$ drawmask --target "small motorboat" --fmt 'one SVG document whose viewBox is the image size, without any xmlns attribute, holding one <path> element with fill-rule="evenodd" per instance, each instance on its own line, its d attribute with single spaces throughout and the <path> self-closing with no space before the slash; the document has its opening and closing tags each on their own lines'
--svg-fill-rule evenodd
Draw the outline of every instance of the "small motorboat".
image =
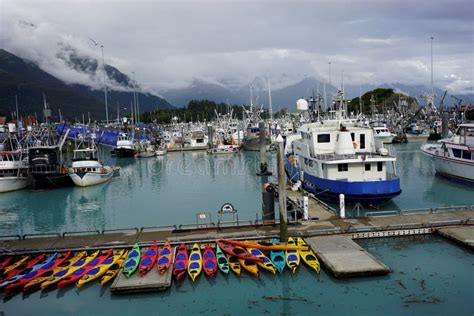
<svg viewBox="0 0 474 316">
<path fill-rule="evenodd" d="M 172 256 L 172 250 L 169 241 L 166 241 L 164 245 L 159 254 L 159 255 L 157 263 L 157 268 L 160 274 L 164 274 L 168 269 L 170 267 Z"/>
<path fill-rule="evenodd" d="M 135 243 L 132 249 L 128 254 L 127 258 L 125 261 L 123 268 L 123 274 L 128 278 L 136 271 L 140 261 L 141 255 L 140 248 L 138 244 L 139 243 Z"/>
<path fill-rule="evenodd" d="M 176 281 L 178 281 L 185 275 L 188 264 L 188 254 L 187 249 L 184 243 L 181 243 L 177 249 L 172 272 L 174 277 Z"/>
<path fill-rule="evenodd" d="M 158 247 L 156 241 L 153 241 L 153 242 L 152 246 L 148 248 L 144 255 L 142 257 L 139 266 L 139 272 L 141 276 L 142 277 L 152 269 L 156 262 L 158 254 Z"/>
<path fill-rule="evenodd" d="M 190 253 L 188 264 L 188 273 L 191 278 L 194 282 L 201 272 L 202 268 L 202 257 L 199 245 L 195 243 Z"/>
</svg>

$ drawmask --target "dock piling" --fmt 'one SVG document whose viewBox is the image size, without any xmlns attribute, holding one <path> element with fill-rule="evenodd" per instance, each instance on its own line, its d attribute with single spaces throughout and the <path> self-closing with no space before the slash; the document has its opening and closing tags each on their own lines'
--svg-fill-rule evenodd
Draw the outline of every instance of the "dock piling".
<svg viewBox="0 0 474 316">
<path fill-rule="evenodd" d="M 284 242 L 288 239 L 287 224 L 287 218 L 286 195 L 286 178 L 284 169 L 283 150 L 283 139 L 280 133 L 277 138 L 276 141 L 278 147 L 277 150 L 278 182 L 279 204 L 280 231 L 280 241 Z"/>
</svg>

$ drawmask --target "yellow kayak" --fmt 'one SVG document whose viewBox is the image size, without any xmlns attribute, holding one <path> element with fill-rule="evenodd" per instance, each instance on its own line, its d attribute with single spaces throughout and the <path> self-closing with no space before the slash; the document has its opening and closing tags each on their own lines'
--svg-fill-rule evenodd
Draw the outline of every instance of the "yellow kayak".
<svg viewBox="0 0 474 316">
<path fill-rule="evenodd" d="M 266 256 L 265 256 L 261 250 L 254 248 L 248 248 L 247 250 L 254 256 L 261 258 L 264 261 L 262 262 L 257 262 L 258 265 L 264 269 L 268 270 L 269 271 L 274 274 L 276 273 L 276 268 L 273 262 Z"/>
<path fill-rule="evenodd" d="M 299 250 L 299 254 L 302 259 L 309 267 L 313 269 L 318 273 L 320 272 L 320 264 L 315 254 L 311 249 L 300 236 L 297 239 L 297 245 L 299 246 L 306 247 L 306 250 Z"/>
<path fill-rule="evenodd" d="M 103 285 L 110 281 L 111 280 L 116 277 L 116 276 L 120 271 L 128 255 L 128 251 L 125 251 L 122 255 L 117 261 L 117 262 L 112 265 L 105 274 L 100 281 L 100 284 Z"/>
<path fill-rule="evenodd" d="M 287 266 L 291 269 L 293 273 L 295 273 L 300 263 L 300 258 L 299 254 L 297 250 L 286 250 L 286 254 L 285 252 Z M 291 236 L 288 239 L 288 245 L 296 245 L 294 240 Z"/>
<path fill-rule="evenodd" d="M 240 276 L 241 272 L 241 267 L 239 262 L 238 257 L 229 255 L 230 254 L 226 254 L 227 258 L 228 258 L 229 266 L 234 273 L 238 276 Z"/>
<path fill-rule="evenodd" d="M 83 285 L 92 281 L 100 277 L 106 273 L 112 265 L 116 263 L 123 255 L 125 251 L 126 250 L 119 250 L 116 254 L 108 258 L 100 265 L 94 268 L 89 271 L 76 282 L 76 286 L 79 288 L 83 286 Z"/>
<path fill-rule="evenodd" d="M 202 257 L 199 245 L 196 242 L 193 246 L 189 256 L 188 267 L 188 273 L 191 278 L 194 282 L 201 272 L 202 268 Z"/>
<path fill-rule="evenodd" d="M 25 285 L 23 289 L 25 292 L 35 288 L 38 285 L 44 282 L 57 273 L 71 266 L 84 257 L 88 255 L 86 251 L 83 251 L 76 254 L 76 255 L 60 264 L 52 270 L 47 272 L 43 275 L 39 277 L 32 280 L 26 284 Z"/>
<path fill-rule="evenodd" d="M 29 255 L 23 257 L 16 262 L 7 267 L 3 270 L 3 274 L 6 274 L 11 271 L 15 269 L 27 261 L 30 257 L 31 256 L 27 256 Z"/>
<path fill-rule="evenodd" d="M 51 285 L 55 284 L 65 278 L 72 274 L 74 271 L 84 266 L 97 257 L 100 251 L 98 250 L 93 253 L 85 258 L 79 260 L 70 266 L 59 271 L 52 276 L 47 280 L 41 284 L 41 288 L 44 289 Z"/>
<path fill-rule="evenodd" d="M 239 258 L 238 260 L 241 266 L 248 272 L 255 277 L 259 278 L 259 271 L 256 262 L 249 260 L 241 259 Z"/>
</svg>

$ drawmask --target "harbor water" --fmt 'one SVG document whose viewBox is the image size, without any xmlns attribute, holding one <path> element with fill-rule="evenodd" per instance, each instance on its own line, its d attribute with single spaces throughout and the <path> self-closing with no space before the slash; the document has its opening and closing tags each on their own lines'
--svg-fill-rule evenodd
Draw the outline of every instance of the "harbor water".
<svg viewBox="0 0 474 316">
<path fill-rule="evenodd" d="M 261 185 L 268 180 L 276 182 L 275 177 L 261 178 L 256 175 L 259 167 L 259 157 L 257 152 L 243 152 L 230 156 L 213 156 L 203 152 L 181 152 L 169 153 L 165 156 L 145 159 L 119 158 L 104 155 L 106 164 L 121 166 L 120 176 L 103 185 L 83 188 L 71 187 L 39 192 L 24 190 L 0 195 L 0 235 L 111 229 L 151 226 L 189 224 L 196 223 L 196 213 L 206 212 L 210 214 L 210 220 L 217 223 L 217 212 L 223 203 L 230 202 L 238 211 L 239 221 L 261 219 Z M 457 183 L 436 175 L 431 160 L 420 152 L 418 143 L 391 145 L 391 151 L 397 155 L 397 172 L 401 179 L 402 194 L 378 209 L 389 210 L 423 208 L 457 205 L 474 205 L 474 188 L 468 185 Z M 269 167 L 276 175 L 275 154 L 269 158 Z M 377 209 L 366 208 L 365 211 L 373 211 Z M 348 207 L 349 215 L 353 208 Z"/>
<path fill-rule="evenodd" d="M 146 314 L 169 315 L 311 315 L 319 314 L 324 315 L 408 315 L 471 315 L 474 311 L 474 298 L 472 252 L 439 237 L 425 236 L 363 240 L 358 242 L 392 269 L 392 273 L 387 276 L 341 280 L 335 279 L 323 268 L 319 276 L 302 265 L 294 275 L 287 268 L 281 276 L 262 272 L 259 280 L 243 273 L 240 279 L 233 275 L 225 276 L 219 273 L 215 279 L 209 280 L 203 275 L 193 284 L 188 277 L 180 284 L 173 284 L 170 290 L 162 293 L 112 295 L 107 287 L 101 288 L 97 283 L 89 284 L 80 289 L 74 287 L 46 292 L 38 292 L 28 295 L 17 295 L 8 300 L 4 300 L 0 310 L 7 315 L 133 315 Z"/>
</svg>

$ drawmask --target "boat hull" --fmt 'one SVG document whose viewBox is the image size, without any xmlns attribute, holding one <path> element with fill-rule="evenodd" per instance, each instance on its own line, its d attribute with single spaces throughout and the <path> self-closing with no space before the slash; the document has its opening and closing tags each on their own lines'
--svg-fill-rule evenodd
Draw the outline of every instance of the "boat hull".
<svg viewBox="0 0 474 316">
<path fill-rule="evenodd" d="M 244 139 L 243 142 L 242 146 L 244 150 L 251 151 L 259 151 L 260 149 L 260 140 L 259 136 L 254 136 L 256 137 L 249 137 Z M 270 141 L 269 139 L 266 139 L 266 144 L 267 150 L 269 149 Z"/>
<path fill-rule="evenodd" d="M 421 148 L 423 153 L 431 158 L 433 162 L 435 170 L 438 174 L 447 178 L 464 182 L 470 183 L 474 183 L 474 161 L 467 161 L 457 160 L 447 156 L 441 156 L 435 152 L 442 152 L 439 148 L 437 149 L 430 148 L 430 145 L 426 145 Z"/>
<path fill-rule="evenodd" d="M 116 148 L 114 149 L 114 153 L 117 157 L 122 158 L 126 158 L 133 157 L 135 156 L 137 152 L 135 149 L 125 148 Z"/>
<path fill-rule="evenodd" d="M 76 186 L 84 187 L 101 184 L 106 182 L 110 180 L 112 178 L 113 174 L 113 169 L 109 167 L 104 167 L 105 171 L 105 172 L 101 173 L 95 172 L 88 172 L 82 175 L 75 173 L 68 174 L 73 182 Z"/>
<path fill-rule="evenodd" d="M 300 179 L 300 170 L 288 161 L 285 161 L 285 168 L 288 178 L 293 182 L 301 181 L 303 189 L 313 194 L 317 197 L 328 202 L 332 202 L 339 203 L 339 194 L 344 194 L 345 202 L 351 204 L 359 203 L 367 205 L 370 204 L 381 204 L 401 194 L 400 184 L 400 180 L 397 176 L 391 179 L 375 181 L 345 181 L 325 179 L 314 176 L 303 171 L 303 179 Z"/>
<path fill-rule="evenodd" d="M 30 180 L 32 186 L 34 190 L 49 189 L 71 186 L 74 184 L 73 182 L 67 173 L 32 173 Z"/>
<path fill-rule="evenodd" d="M 28 185 L 28 181 L 27 177 L 18 177 L 14 176 L 16 177 L 4 177 L 0 178 L 0 193 L 14 191 L 26 188 Z"/>
</svg>

